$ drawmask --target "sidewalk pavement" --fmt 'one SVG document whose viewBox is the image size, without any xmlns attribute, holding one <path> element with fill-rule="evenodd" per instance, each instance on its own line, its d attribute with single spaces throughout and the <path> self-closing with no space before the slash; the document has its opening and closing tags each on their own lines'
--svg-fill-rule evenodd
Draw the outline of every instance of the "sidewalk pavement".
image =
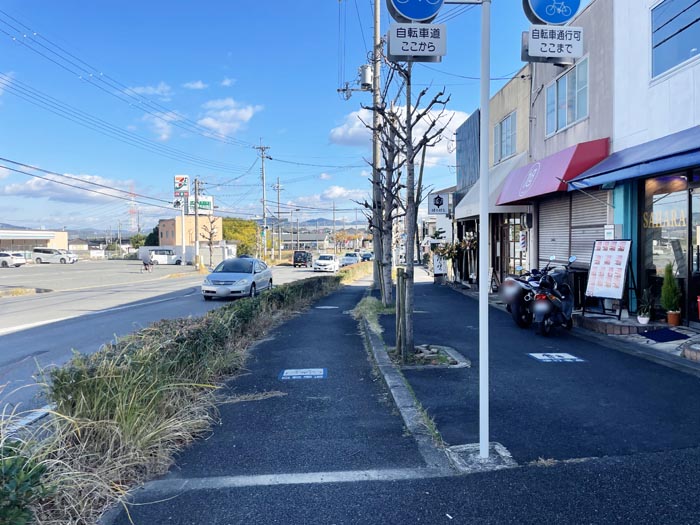
<svg viewBox="0 0 700 525">
<path fill-rule="evenodd" d="M 634 344 L 635 338 L 596 334 L 576 328 L 571 332 L 557 328 L 550 337 L 537 336 L 532 330 L 519 329 L 505 310 L 495 306 L 490 308 L 490 401 L 491 441 L 503 445 L 518 464 L 547 460 L 564 460 L 674 450 L 698 446 L 700 421 L 696 400 L 700 398 L 700 381 L 692 374 L 698 372 L 698 364 L 656 349 L 648 356 L 650 345 Z M 478 347 L 478 301 L 447 286 L 434 284 L 424 268 L 416 268 L 414 329 L 415 345 L 432 344 L 450 346 L 471 362 L 471 368 L 425 367 L 404 369 L 403 373 L 421 403 L 435 423 L 447 446 L 479 442 L 478 383 L 479 354 Z M 382 318 L 384 344 L 391 348 L 395 343 L 395 325 L 392 315 Z M 566 353 L 575 357 L 576 362 L 542 362 L 530 354 Z M 658 366 L 664 360 L 672 366 Z"/>
<path fill-rule="evenodd" d="M 500 444 L 501 457 L 513 456 L 508 464 L 476 466 L 477 473 L 462 476 L 439 447 L 427 440 L 426 425 L 398 370 L 386 360 L 386 346 L 393 345 L 393 316 L 383 316 L 384 338 L 358 332 L 358 324 L 348 313 L 366 292 L 369 280 L 345 287 L 275 329 L 252 350 L 247 373 L 229 383 L 231 395 L 282 394 L 221 406 L 221 422 L 208 437 L 182 452 L 168 475 L 132 492 L 129 516 L 120 508 L 103 518 L 102 524 L 243 524 L 247 525 L 449 523 L 695 523 L 700 515 L 700 501 L 697 497 L 700 413 L 695 407 L 700 391 L 698 378 L 611 349 L 603 343 L 617 343 L 610 337 L 594 342 L 563 330 L 546 339 L 516 328 L 509 315 L 491 308 L 491 438 Z M 471 362 L 471 367 L 407 369 L 401 372 L 449 446 L 478 443 L 478 401 L 477 302 L 422 275 L 416 284 L 415 342 L 451 346 Z M 582 360 L 574 363 L 541 363 L 527 353 L 565 351 Z M 375 357 L 369 357 L 364 338 Z"/>
</svg>

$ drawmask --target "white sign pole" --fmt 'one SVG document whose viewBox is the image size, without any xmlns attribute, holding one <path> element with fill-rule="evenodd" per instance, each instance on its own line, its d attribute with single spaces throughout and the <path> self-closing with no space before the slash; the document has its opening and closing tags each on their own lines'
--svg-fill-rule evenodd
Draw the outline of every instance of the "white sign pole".
<svg viewBox="0 0 700 525">
<path fill-rule="evenodd" d="M 490 284 L 488 277 L 489 273 L 489 184 L 488 175 L 489 153 L 489 106 L 490 84 L 490 20 L 491 0 L 482 0 L 481 36 L 481 51 L 480 144 L 480 189 L 478 253 L 479 267 L 478 271 L 479 311 L 479 447 L 481 458 L 489 458 L 489 329 L 488 300 Z"/>
</svg>

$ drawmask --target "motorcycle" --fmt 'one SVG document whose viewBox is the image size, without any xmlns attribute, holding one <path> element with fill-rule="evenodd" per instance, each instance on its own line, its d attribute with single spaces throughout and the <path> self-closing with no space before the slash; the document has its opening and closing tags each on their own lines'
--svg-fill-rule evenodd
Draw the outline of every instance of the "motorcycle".
<svg viewBox="0 0 700 525">
<path fill-rule="evenodd" d="M 572 263 L 576 261 L 576 256 L 571 256 L 568 260 L 568 264 L 550 271 L 541 277 L 537 291 L 535 295 L 533 308 L 534 314 L 534 324 L 537 334 L 548 336 L 553 326 L 558 325 L 563 326 L 569 331 L 573 326 L 572 315 L 574 298 L 569 282 L 569 269 Z M 550 262 L 555 260 L 555 256 L 551 256 Z"/>
<path fill-rule="evenodd" d="M 540 280 L 550 269 L 551 260 L 543 269 L 532 268 L 529 272 L 522 273 L 523 266 L 516 266 L 515 270 L 521 273 L 517 276 L 510 276 L 505 278 L 501 290 L 501 296 L 506 305 L 506 309 L 510 312 L 515 323 L 521 328 L 529 328 L 533 321 L 533 305 L 535 296 Z"/>
</svg>

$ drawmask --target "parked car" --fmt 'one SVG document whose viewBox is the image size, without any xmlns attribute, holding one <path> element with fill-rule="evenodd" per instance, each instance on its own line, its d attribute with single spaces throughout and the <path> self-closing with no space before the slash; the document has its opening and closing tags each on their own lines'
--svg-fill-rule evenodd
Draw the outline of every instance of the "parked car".
<svg viewBox="0 0 700 525">
<path fill-rule="evenodd" d="M 182 265 L 182 258 L 171 249 L 163 248 L 158 249 L 150 249 L 149 252 L 150 259 L 153 264 L 169 264 Z"/>
<path fill-rule="evenodd" d="M 339 270 L 339 262 L 336 256 L 332 254 L 321 254 L 313 263 L 313 271 L 328 271 L 335 272 Z"/>
<path fill-rule="evenodd" d="M 74 263 L 78 260 L 76 256 L 69 252 L 63 254 L 61 250 L 49 248 L 34 248 L 32 252 L 32 258 L 37 264 L 48 263 L 59 263 L 63 264 L 70 263 Z"/>
<path fill-rule="evenodd" d="M 363 252 L 360 254 L 362 262 L 367 261 L 372 261 L 374 260 L 374 256 L 373 252 Z"/>
<path fill-rule="evenodd" d="M 242 297 L 246 296 L 253 297 L 260 292 L 273 287 L 272 270 L 261 260 L 250 257 L 238 257 L 224 260 L 205 278 L 201 287 L 201 292 L 204 300 L 210 300 L 216 297 L 222 298 L 231 297 Z"/>
<path fill-rule="evenodd" d="M 23 254 L 15 252 L 14 253 L 6 252 L 0 252 L 0 267 L 5 268 L 12 266 L 19 267 L 27 262 L 26 258 Z"/>
<path fill-rule="evenodd" d="M 311 252 L 298 250 L 294 251 L 293 258 L 293 265 L 296 269 L 296 267 L 311 267 L 313 263 L 313 256 Z"/>
<path fill-rule="evenodd" d="M 361 262 L 361 258 L 359 252 L 346 252 L 341 260 L 341 266 L 346 266 L 354 264 Z"/>
</svg>

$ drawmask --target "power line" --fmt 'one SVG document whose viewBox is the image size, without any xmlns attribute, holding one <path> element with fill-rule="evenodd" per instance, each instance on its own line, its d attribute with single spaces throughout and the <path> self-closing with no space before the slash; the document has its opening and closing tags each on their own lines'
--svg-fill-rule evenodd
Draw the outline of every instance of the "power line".
<svg viewBox="0 0 700 525">
<path fill-rule="evenodd" d="M 152 141 L 135 133 L 124 130 L 98 117 L 92 115 L 59 100 L 7 75 L 0 73 L 0 86 L 5 91 L 49 112 L 121 142 L 165 157 L 195 165 L 223 171 L 241 171 L 242 167 L 216 161 L 193 155 L 181 150 Z"/>
<path fill-rule="evenodd" d="M 252 148 L 253 144 L 215 131 L 192 120 L 179 113 L 137 93 L 131 88 L 71 53 L 34 30 L 6 12 L 0 9 L 0 13 L 25 29 L 28 33 L 22 31 L 6 20 L 0 18 L 0 22 L 11 28 L 16 33 L 14 35 L 2 29 L 0 31 L 18 43 L 73 75 L 132 107 L 136 104 L 141 110 L 164 122 L 181 128 L 204 137 L 240 147 Z M 107 85 L 110 89 L 105 88 L 102 84 Z M 49 44 L 43 44 L 39 39 Z M 36 47 L 42 48 L 44 52 Z"/>
</svg>

